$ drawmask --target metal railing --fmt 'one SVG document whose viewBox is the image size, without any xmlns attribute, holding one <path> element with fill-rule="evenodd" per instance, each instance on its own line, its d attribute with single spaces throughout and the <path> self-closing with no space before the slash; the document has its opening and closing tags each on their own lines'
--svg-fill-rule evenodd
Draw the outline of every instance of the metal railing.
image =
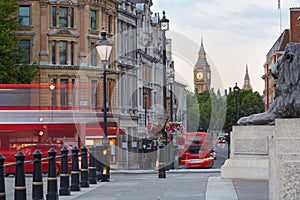
<svg viewBox="0 0 300 200">
<path fill-rule="evenodd" d="M 45 196 L 47 200 L 58 200 L 59 195 L 62 196 L 70 196 L 72 191 L 80 191 L 80 187 L 90 187 L 89 184 L 97 184 L 97 181 L 103 181 L 95 174 L 102 174 L 101 165 L 105 165 L 105 163 L 101 163 L 100 159 L 96 159 L 96 155 L 100 154 L 94 146 L 91 146 L 89 150 L 84 146 L 82 147 L 80 153 L 78 148 L 74 147 L 71 149 L 72 153 L 68 154 L 69 151 L 65 145 L 60 151 L 62 155 L 56 156 L 57 151 L 53 147 L 49 149 L 47 158 L 42 158 L 42 154 L 40 150 L 36 150 L 33 154 L 34 159 L 32 160 L 24 161 L 26 156 L 22 151 L 18 151 L 15 155 L 16 163 L 4 164 L 5 158 L 0 151 L 0 200 L 6 200 L 4 171 L 5 173 L 5 167 L 16 166 L 15 174 L 14 200 L 26 200 L 26 191 L 25 170 L 24 165 L 31 163 L 34 163 L 32 185 L 32 199 L 44 199 Z M 42 161 L 48 161 L 47 191 L 48 192 L 44 195 L 43 188 Z M 56 158 L 60 158 L 61 167 L 60 168 L 59 173 L 57 172 L 56 162 Z M 72 163 L 71 172 L 69 169 L 69 155 L 72 159 Z M 60 181 L 59 188 L 58 190 L 57 177 L 58 174 L 60 175 Z M 81 162 L 79 162 L 79 156 L 81 156 Z M 81 163 L 81 166 L 79 170 L 79 163 Z"/>
</svg>

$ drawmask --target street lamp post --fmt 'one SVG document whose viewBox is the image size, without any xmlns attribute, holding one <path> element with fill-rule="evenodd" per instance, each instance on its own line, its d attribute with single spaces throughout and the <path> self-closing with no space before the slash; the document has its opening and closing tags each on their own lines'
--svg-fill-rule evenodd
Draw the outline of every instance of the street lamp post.
<svg viewBox="0 0 300 200">
<path fill-rule="evenodd" d="M 238 109 L 238 97 L 240 90 L 240 89 L 237 85 L 237 83 L 235 83 L 235 87 L 233 89 L 235 96 L 236 99 L 235 100 L 236 106 L 236 110 L 235 123 L 236 124 L 238 120 L 238 114 L 239 116 L 238 112 L 239 114 Z"/>
<path fill-rule="evenodd" d="M 148 128 L 147 127 L 147 94 L 145 91 L 143 94 L 144 98 L 144 102 L 145 116 L 145 128 Z M 144 129 L 146 130 L 148 129 Z"/>
<path fill-rule="evenodd" d="M 163 11 L 163 16 L 161 20 L 160 19 L 160 24 L 163 35 L 162 34 L 163 48 L 163 102 L 164 114 L 166 120 L 167 101 L 166 93 L 166 37 L 165 33 L 169 28 L 169 21 L 166 17 L 165 15 L 165 11 Z M 158 147 L 160 148 L 159 153 L 159 162 L 162 163 L 162 166 L 159 166 L 159 178 L 166 178 L 166 163 L 163 163 L 167 161 L 166 157 L 167 158 L 166 154 L 167 154 L 166 150 L 163 148 L 166 146 L 167 142 L 167 134 L 164 129 L 163 132 L 163 143 Z"/>
<path fill-rule="evenodd" d="M 174 77 L 174 73 L 173 69 L 171 69 L 170 74 L 169 80 L 170 86 L 170 120 L 172 123 L 173 119 L 173 89 Z"/>
<path fill-rule="evenodd" d="M 171 68 L 169 76 L 170 92 L 170 121 L 173 122 L 173 91 L 174 75 L 174 70 L 175 69 Z M 174 163 L 175 159 L 175 153 L 176 149 L 171 142 L 169 154 L 169 161 L 170 163 L 169 168 L 171 169 L 175 169 Z M 173 135 L 171 132 L 170 137 L 170 141 L 172 142 L 173 140 Z"/>
<path fill-rule="evenodd" d="M 98 179 L 99 181 L 99 178 L 102 182 L 105 181 L 109 181 L 110 175 L 110 157 L 109 153 L 108 148 L 107 127 L 107 100 L 106 79 L 106 66 L 107 62 L 109 59 L 111 51 L 113 46 L 113 42 L 107 38 L 106 37 L 107 34 L 103 27 L 100 39 L 96 42 L 95 46 L 101 61 L 103 62 L 103 96 L 104 94 L 103 111 L 104 131 L 104 136 L 103 145 L 100 149 L 100 153 L 103 157 L 103 161 L 101 167 L 101 172 L 102 172 Z"/>
<path fill-rule="evenodd" d="M 235 88 L 234 86 L 233 90 L 235 97 L 235 104 L 236 108 L 235 119 L 235 124 L 237 124 L 238 116 L 239 116 L 238 112 L 239 114 L 238 107 L 238 98 L 240 90 L 240 89 L 237 85 L 237 83 L 235 83 Z M 228 160 L 230 157 L 230 139 L 231 141 L 230 137 L 230 133 L 228 133 L 228 141 L 227 139 L 228 147 Z"/>
<path fill-rule="evenodd" d="M 55 86 L 52 82 L 49 86 L 49 88 L 51 92 L 51 120 L 53 123 L 53 111 L 54 107 L 53 109 L 54 105 L 54 97 L 53 93 L 55 89 Z"/>
</svg>

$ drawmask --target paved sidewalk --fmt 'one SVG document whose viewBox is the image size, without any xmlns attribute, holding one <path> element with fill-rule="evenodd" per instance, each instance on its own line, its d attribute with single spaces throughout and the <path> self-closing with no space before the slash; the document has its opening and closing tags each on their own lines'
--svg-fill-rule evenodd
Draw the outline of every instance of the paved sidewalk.
<svg viewBox="0 0 300 200">
<path fill-rule="evenodd" d="M 222 200 L 226 199 L 227 200 L 238 200 L 238 198 L 231 179 L 223 179 L 220 177 L 209 177 L 207 185 L 206 194 L 206 200 Z"/>
<path fill-rule="evenodd" d="M 256 180 L 231 179 L 223 179 L 218 176 L 216 177 L 209 177 L 208 179 L 205 197 L 206 200 L 268 200 L 268 181 Z M 72 193 L 72 196 L 60 196 L 60 200 L 82 199 L 83 197 L 87 198 L 85 194 L 92 191 L 96 191 L 98 187 L 103 187 L 106 183 L 102 183 L 100 182 L 96 185 L 90 185 L 90 188 L 82 188 L 80 192 L 76 192 Z M 206 170 L 198 169 L 186 169 L 182 170 L 171 170 L 166 173 L 195 173 L 204 172 L 209 173 L 214 172 L 218 173 L 221 171 L 218 169 L 204 169 Z M 151 170 L 115 170 L 110 173 L 129 174 L 135 174 L 148 173 L 155 174 L 158 172 Z"/>
<path fill-rule="evenodd" d="M 220 177 L 209 177 L 207 186 L 206 195 L 206 200 L 225 200 L 223 199 L 230 200 L 268 200 L 269 198 L 268 185 L 268 181 L 260 180 L 255 180 L 233 179 L 223 179 Z"/>
</svg>

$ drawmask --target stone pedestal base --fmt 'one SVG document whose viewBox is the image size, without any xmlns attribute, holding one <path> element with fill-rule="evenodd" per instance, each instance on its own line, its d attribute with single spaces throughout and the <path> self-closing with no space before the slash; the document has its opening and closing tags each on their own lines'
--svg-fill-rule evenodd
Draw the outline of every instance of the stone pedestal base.
<svg viewBox="0 0 300 200">
<path fill-rule="evenodd" d="M 275 124 L 275 130 L 274 137 L 270 141 L 270 146 L 269 150 L 270 152 L 270 164 L 269 195 L 269 199 L 275 200 L 288 199 L 300 199 L 300 138 L 300 119 L 276 119 Z"/>
<path fill-rule="evenodd" d="M 228 160 L 225 163 L 221 168 L 221 177 L 224 178 L 233 178 L 244 179 L 263 180 L 268 180 L 269 178 L 269 164 L 268 157 L 266 156 L 259 156 L 261 157 L 253 156 L 235 156 L 235 157 Z"/>
<path fill-rule="evenodd" d="M 268 180 L 269 176 L 269 160 L 268 156 L 269 150 L 268 139 L 272 137 L 274 130 L 274 126 L 234 126 L 231 135 L 231 152 L 230 157 L 221 168 L 221 178 L 238 178 L 247 179 L 264 180 Z"/>
</svg>

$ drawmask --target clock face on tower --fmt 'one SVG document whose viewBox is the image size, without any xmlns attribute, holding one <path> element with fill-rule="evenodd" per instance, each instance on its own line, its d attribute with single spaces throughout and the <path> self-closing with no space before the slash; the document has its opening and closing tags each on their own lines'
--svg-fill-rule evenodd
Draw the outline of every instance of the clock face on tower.
<svg viewBox="0 0 300 200">
<path fill-rule="evenodd" d="M 203 73 L 202 72 L 198 72 L 196 75 L 196 78 L 199 80 L 203 79 Z"/>
</svg>

